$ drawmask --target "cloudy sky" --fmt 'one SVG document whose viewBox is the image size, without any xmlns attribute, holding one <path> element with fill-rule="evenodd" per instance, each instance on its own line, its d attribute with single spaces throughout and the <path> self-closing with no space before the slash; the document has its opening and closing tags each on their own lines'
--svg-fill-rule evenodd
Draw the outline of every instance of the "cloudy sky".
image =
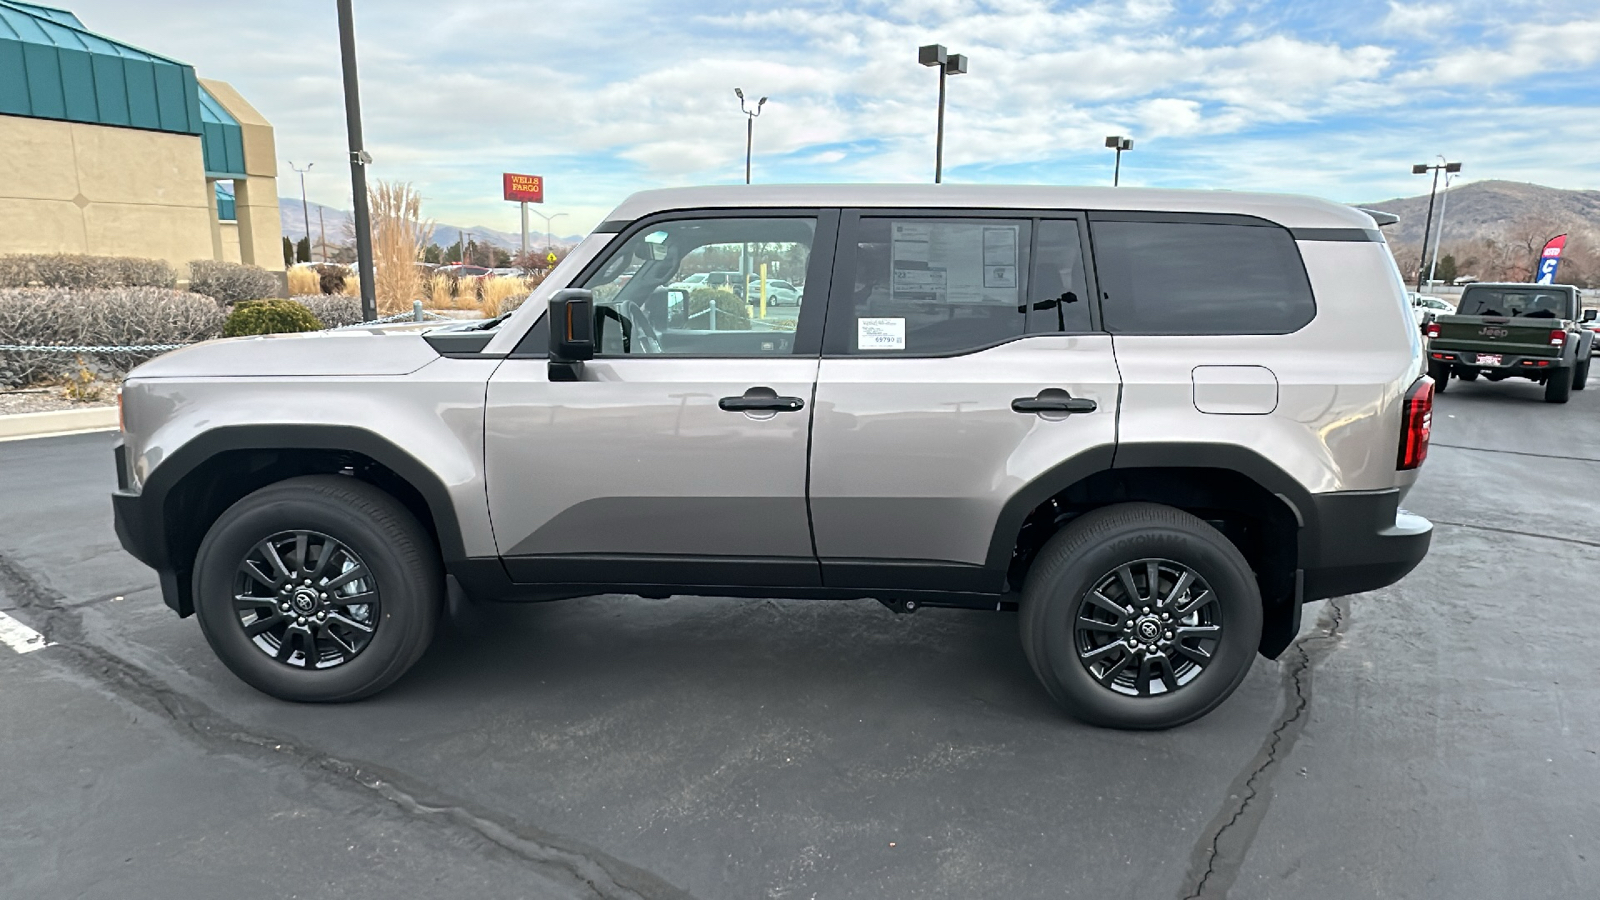
<svg viewBox="0 0 1600 900">
<path fill-rule="evenodd" d="M 499 199 L 501 171 L 546 175 L 548 213 L 565 212 L 557 233 L 587 230 L 631 190 L 668 185 L 741 181 L 745 126 L 732 88 L 772 97 L 756 124 L 754 178 L 760 182 L 931 181 L 937 75 L 915 63 L 918 44 L 939 42 L 970 56 L 970 73 L 950 80 L 946 146 L 947 181 L 1109 184 L 1108 134 L 1132 135 L 1137 145 L 1124 159 L 1124 185 L 1297 191 L 1353 202 L 1420 193 L 1428 186 L 1408 168 L 1442 153 L 1465 162 L 1467 179 L 1516 179 L 1569 188 L 1600 189 L 1600 4 L 1591 0 L 1404 2 L 1373 0 L 1178 3 L 1021 0 L 788 0 L 776 4 L 621 0 L 537 3 L 508 0 L 355 0 L 366 135 L 376 177 L 414 182 L 425 197 L 425 213 L 439 221 L 516 230 L 516 207 Z M 60 0 L 94 30 L 195 65 L 201 75 L 233 82 L 276 126 L 280 164 L 316 162 L 307 186 L 312 201 L 350 206 L 334 0 Z"/>
</svg>

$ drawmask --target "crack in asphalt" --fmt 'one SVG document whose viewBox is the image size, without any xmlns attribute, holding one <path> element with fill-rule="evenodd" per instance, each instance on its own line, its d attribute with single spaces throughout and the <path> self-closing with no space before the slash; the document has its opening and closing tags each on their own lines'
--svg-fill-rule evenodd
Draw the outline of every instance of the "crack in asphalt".
<svg viewBox="0 0 1600 900">
<path fill-rule="evenodd" d="M 1430 441 L 1428 446 L 1433 447 L 1492 453 L 1571 461 L 1600 462 L 1600 458 L 1540 453 L 1536 452 L 1457 445 L 1440 442 Z"/>
<path fill-rule="evenodd" d="M 1312 694 L 1312 674 L 1316 665 L 1335 647 L 1348 612 L 1339 598 L 1333 598 L 1320 615 L 1317 629 L 1295 641 L 1293 645 L 1298 657 L 1285 671 L 1284 691 L 1293 696 L 1263 746 L 1230 787 L 1229 801 L 1208 826 L 1192 853 L 1190 871 L 1180 897 L 1184 900 L 1215 900 L 1227 894 L 1270 806 L 1270 786 L 1280 763 L 1292 749 L 1303 729 Z"/>
<path fill-rule="evenodd" d="M 462 802 L 421 799 L 432 791 L 409 783 L 406 777 L 376 765 L 333 757 L 295 742 L 253 732 L 192 697 L 180 693 L 152 673 L 88 640 L 76 608 L 59 592 L 42 584 L 8 556 L 0 553 L 0 584 L 16 608 L 29 612 L 32 625 L 54 643 L 52 659 L 76 669 L 116 695 L 167 720 L 176 729 L 205 746 L 278 764 L 286 761 L 342 789 L 377 795 L 407 816 L 420 817 L 465 831 L 537 868 L 540 875 L 566 889 L 571 896 L 616 900 L 693 900 L 691 895 L 653 874 L 571 840 L 537 829 L 505 823 Z"/>
<path fill-rule="evenodd" d="M 1434 518 L 1432 520 L 1435 525 L 1440 525 L 1505 534 L 1515 536 L 1541 539 L 1574 544 L 1590 547 L 1600 548 L 1600 541 L 1593 541 L 1514 529 L 1509 529 L 1476 524 L 1448 521 Z"/>
</svg>

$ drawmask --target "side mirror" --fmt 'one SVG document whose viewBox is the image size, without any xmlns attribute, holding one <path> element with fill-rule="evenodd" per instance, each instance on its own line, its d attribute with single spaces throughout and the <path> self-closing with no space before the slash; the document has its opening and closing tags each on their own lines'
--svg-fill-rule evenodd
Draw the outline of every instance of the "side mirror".
<svg viewBox="0 0 1600 900">
<path fill-rule="evenodd" d="M 591 291 L 579 289 L 566 289 L 554 293 L 549 303 L 550 328 L 549 333 L 548 368 L 550 381 L 577 381 L 581 374 L 583 361 L 591 359 L 595 356 L 593 295 Z"/>
<path fill-rule="evenodd" d="M 1585 323 L 1595 321 L 1600 315 L 1600 309 L 1591 308 L 1583 311 L 1581 317 L 1581 321 Z"/>
</svg>

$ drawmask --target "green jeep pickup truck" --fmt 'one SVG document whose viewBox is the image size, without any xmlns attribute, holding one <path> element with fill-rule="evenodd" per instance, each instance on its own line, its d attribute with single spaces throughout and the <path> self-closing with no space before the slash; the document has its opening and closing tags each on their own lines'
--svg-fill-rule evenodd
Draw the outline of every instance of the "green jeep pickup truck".
<svg viewBox="0 0 1600 900">
<path fill-rule="evenodd" d="M 1454 315 L 1442 315 L 1427 325 L 1429 370 L 1437 392 L 1446 391 L 1451 374 L 1464 381 L 1475 381 L 1480 375 L 1491 382 L 1514 377 L 1526 378 L 1545 385 L 1545 402 L 1566 403 L 1571 391 L 1585 388 L 1595 333 L 1580 324 L 1595 319 L 1595 310 L 1581 311 L 1581 295 L 1574 286 L 1502 283 L 1469 285 Z"/>
</svg>

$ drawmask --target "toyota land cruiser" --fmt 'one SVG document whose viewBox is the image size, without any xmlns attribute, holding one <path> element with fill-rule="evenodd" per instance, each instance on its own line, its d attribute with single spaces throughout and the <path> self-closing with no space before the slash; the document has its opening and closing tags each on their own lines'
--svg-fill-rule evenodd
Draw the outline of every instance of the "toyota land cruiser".
<svg viewBox="0 0 1600 900">
<path fill-rule="evenodd" d="M 472 598 L 543 601 L 601 593 L 880 600 L 902 613 L 928 606 L 1019 612 L 1022 647 L 1047 692 L 1076 717 L 1108 726 L 1157 729 L 1193 720 L 1225 701 L 1258 653 L 1275 658 L 1297 635 L 1302 602 L 1380 588 L 1403 578 L 1426 554 L 1432 525 L 1399 506 L 1427 452 L 1433 388 L 1399 274 L 1371 216 L 1321 200 L 1239 193 L 1037 187 L 840 185 L 669 189 L 633 195 L 575 248 L 519 310 L 488 322 L 400 332 L 375 329 L 211 342 L 153 359 L 126 379 L 114 511 L 123 546 L 157 571 L 166 602 L 181 616 L 196 614 L 206 639 L 239 678 L 280 699 L 350 701 L 391 685 L 426 649 L 451 580 Z M 776 262 L 810 288 L 779 316 L 739 302 L 701 316 L 714 291 L 685 291 L 683 269 L 712 260 L 747 277 Z"/>
</svg>

